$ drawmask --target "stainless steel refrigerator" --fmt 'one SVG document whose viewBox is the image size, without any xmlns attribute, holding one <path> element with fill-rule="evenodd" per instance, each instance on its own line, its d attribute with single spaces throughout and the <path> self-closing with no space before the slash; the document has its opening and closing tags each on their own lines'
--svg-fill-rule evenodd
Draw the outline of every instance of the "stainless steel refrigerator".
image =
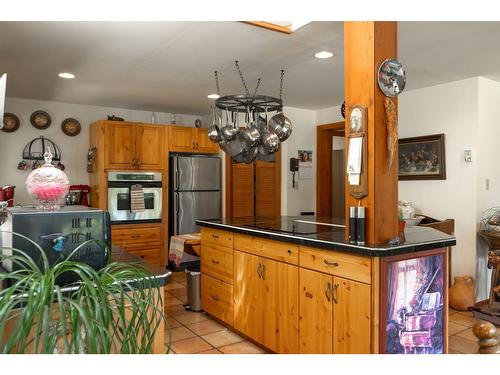
<svg viewBox="0 0 500 375">
<path fill-rule="evenodd" d="M 169 165 L 169 229 L 170 235 L 182 234 L 199 232 L 199 227 L 194 223 L 198 219 L 216 219 L 221 217 L 221 160 L 219 156 L 203 155 L 170 154 Z M 185 253 L 181 263 L 194 261 L 200 259 Z"/>
</svg>

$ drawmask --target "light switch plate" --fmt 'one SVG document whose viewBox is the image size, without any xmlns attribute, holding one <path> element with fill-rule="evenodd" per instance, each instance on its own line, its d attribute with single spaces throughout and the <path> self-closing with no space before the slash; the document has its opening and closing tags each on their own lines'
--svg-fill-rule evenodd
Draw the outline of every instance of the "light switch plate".
<svg viewBox="0 0 500 375">
<path fill-rule="evenodd" d="M 464 153 L 464 158 L 465 162 L 470 162 L 468 163 L 472 162 L 472 151 L 470 150 L 465 150 Z"/>
</svg>

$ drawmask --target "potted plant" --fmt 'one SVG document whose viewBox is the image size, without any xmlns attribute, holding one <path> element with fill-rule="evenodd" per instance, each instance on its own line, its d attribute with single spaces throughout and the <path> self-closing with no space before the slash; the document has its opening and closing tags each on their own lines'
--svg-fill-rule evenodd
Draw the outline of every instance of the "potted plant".
<svg viewBox="0 0 500 375">
<path fill-rule="evenodd" d="M 0 261 L 9 260 L 18 265 L 18 270 L 8 273 L 0 273 L 0 285 L 7 281 L 7 287 L 0 290 L 0 353 L 150 353 L 161 321 L 165 319 L 158 281 L 152 277 L 149 271 L 139 264 L 115 262 L 110 263 L 98 271 L 86 264 L 71 259 L 78 250 L 94 240 L 85 242 L 73 251 L 65 258 L 50 266 L 43 249 L 27 237 L 19 235 L 35 245 L 41 256 L 40 264 L 36 264 L 30 256 L 17 249 L 12 249 L 12 255 L 0 254 Z M 78 279 L 68 285 L 60 286 L 55 281 L 63 274 L 74 273 Z"/>
</svg>

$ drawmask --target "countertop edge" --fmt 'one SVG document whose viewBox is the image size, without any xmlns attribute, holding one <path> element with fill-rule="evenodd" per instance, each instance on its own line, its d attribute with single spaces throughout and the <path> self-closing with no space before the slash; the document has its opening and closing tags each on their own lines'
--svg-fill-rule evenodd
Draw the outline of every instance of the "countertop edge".
<svg viewBox="0 0 500 375">
<path fill-rule="evenodd" d="M 378 257 L 384 257 L 412 253 L 420 251 L 442 248 L 456 245 L 456 238 L 450 239 L 437 240 L 386 247 L 381 246 L 377 248 L 374 247 L 343 243 L 309 238 L 299 235 L 287 234 L 259 229 L 243 228 L 241 226 L 202 220 L 196 220 L 196 224 L 200 226 L 216 229 L 223 229 L 230 230 L 236 233 L 251 235 L 263 238 L 277 240 L 309 246 L 316 247 L 328 250 L 336 250 L 345 251 L 362 255 Z"/>
</svg>

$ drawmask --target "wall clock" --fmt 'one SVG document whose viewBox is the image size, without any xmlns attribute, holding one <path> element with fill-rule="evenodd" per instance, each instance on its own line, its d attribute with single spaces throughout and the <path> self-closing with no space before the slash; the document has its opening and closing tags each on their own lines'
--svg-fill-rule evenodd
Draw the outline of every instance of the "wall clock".
<svg viewBox="0 0 500 375">
<path fill-rule="evenodd" d="M 30 117 L 30 121 L 33 126 L 38 129 L 44 129 L 48 128 L 51 124 L 51 118 L 50 116 L 47 112 L 39 110 L 34 112 L 33 112 Z"/>
<path fill-rule="evenodd" d="M 81 130 L 81 126 L 78 120 L 77 120 L 73 118 L 67 118 L 62 122 L 61 127 L 64 133 L 65 134 L 69 136 L 75 136 L 79 134 Z"/>
<path fill-rule="evenodd" d="M 19 127 L 20 126 L 20 122 L 17 116 L 11 113 L 5 113 L 4 115 L 3 122 L 3 126 L 2 130 L 5 132 L 12 132 L 16 131 Z"/>
</svg>

